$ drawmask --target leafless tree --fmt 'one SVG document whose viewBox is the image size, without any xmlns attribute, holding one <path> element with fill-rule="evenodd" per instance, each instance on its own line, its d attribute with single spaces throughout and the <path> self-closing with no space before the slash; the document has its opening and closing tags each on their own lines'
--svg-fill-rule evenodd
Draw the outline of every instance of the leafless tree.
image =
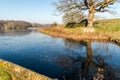
<svg viewBox="0 0 120 80">
<path fill-rule="evenodd" d="M 62 18 L 63 18 L 63 21 L 65 24 L 69 22 L 75 22 L 79 23 L 80 21 L 86 17 L 84 14 L 77 10 L 73 10 L 75 11 L 71 11 L 64 14 Z"/>
<path fill-rule="evenodd" d="M 24 21 L 15 21 L 11 20 L 7 21 L 0 20 L 0 29 L 25 29 L 33 26 L 32 25 L 32 24 L 28 22 Z"/>
<path fill-rule="evenodd" d="M 106 12 L 110 10 L 110 6 L 114 4 L 116 2 L 118 2 L 118 0 L 57 0 L 59 1 L 55 3 L 56 9 L 60 12 L 64 13 L 68 12 L 72 10 L 78 9 L 80 11 L 86 11 L 87 9 L 88 13 L 88 20 L 87 29 L 92 30 L 90 29 L 94 29 L 93 26 L 94 18 L 94 14 L 97 12 Z"/>
</svg>

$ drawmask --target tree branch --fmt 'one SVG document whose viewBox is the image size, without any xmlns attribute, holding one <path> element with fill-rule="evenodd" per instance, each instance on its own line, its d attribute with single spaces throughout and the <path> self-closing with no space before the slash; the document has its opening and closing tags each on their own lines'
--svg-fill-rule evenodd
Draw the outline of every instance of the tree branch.
<svg viewBox="0 0 120 80">
<path fill-rule="evenodd" d="M 105 0 L 102 2 L 100 2 L 94 6 L 96 7 L 95 11 L 96 9 L 96 12 L 103 12 L 105 8 L 112 4 L 116 2 L 118 0 Z"/>
<path fill-rule="evenodd" d="M 84 4 L 89 10 L 90 6 L 91 5 L 89 5 L 87 0 L 84 0 Z"/>
</svg>

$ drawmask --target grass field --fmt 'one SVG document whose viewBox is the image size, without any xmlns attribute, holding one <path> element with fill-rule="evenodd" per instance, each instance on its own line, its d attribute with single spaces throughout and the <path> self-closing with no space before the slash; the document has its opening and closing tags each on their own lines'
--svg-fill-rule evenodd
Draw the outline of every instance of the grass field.
<svg viewBox="0 0 120 80">
<path fill-rule="evenodd" d="M 105 20 L 98 20 L 94 22 L 94 24 L 95 32 L 93 33 L 83 33 L 83 29 L 86 28 L 82 26 L 82 27 L 71 28 L 67 28 L 63 27 L 66 25 L 55 26 L 57 27 L 55 27 L 42 28 L 39 30 L 43 33 L 48 34 L 53 36 L 58 37 L 70 38 L 76 40 L 84 39 L 99 40 L 106 40 L 104 39 L 108 40 L 113 41 L 120 44 L 120 19 L 107 19 Z"/>
<path fill-rule="evenodd" d="M 104 20 L 95 21 L 94 27 L 96 28 L 96 32 L 103 32 L 108 33 L 119 32 L 120 30 L 120 19 L 109 19 L 107 20 L 108 19 Z"/>
<path fill-rule="evenodd" d="M 94 25 L 94 26 L 96 30 L 96 33 L 101 33 L 105 34 L 109 36 L 111 41 L 116 41 L 114 42 L 120 43 L 120 19 L 107 19 L 105 20 L 101 20 L 96 22 L 99 23 Z"/>
</svg>

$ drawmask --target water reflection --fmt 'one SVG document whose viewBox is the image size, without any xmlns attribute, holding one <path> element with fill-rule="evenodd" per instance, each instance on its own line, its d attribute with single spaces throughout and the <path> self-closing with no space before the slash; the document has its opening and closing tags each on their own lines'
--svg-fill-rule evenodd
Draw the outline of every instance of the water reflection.
<svg viewBox="0 0 120 80">
<path fill-rule="evenodd" d="M 112 67 L 110 66 L 112 65 L 110 65 L 104 60 L 110 58 L 109 54 L 108 56 L 104 56 L 104 57 L 99 55 L 95 56 L 92 53 L 92 42 L 88 41 L 84 42 L 86 41 L 83 42 L 83 40 L 81 44 L 81 42 L 78 42 L 70 40 L 64 40 L 65 44 L 67 48 L 74 48 L 76 49 L 77 47 L 80 48 L 83 46 L 87 47 L 86 48 L 86 57 L 79 56 L 75 57 L 74 56 L 66 55 L 63 56 L 58 58 L 57 64 L 58 64 L 62 67 L 63 71 L 64 72 L 62 77 L 63 79 L 64 80 L 116 80 L 120 79 L 120 69 L 116 69 Z"/>
<path fill-rule="evenodd" d="M 39 73 L 43 74 L 52 78 L 59 78 L 59 80 L 96 80 L 94 79 L 103 80 L 120 80 L 120 47 L 114 44 L 107 42 L 98 42 L 92 41 L 94 42 L 86 41 L 82 41 L 78 42 L 76 41 L 59 38 L 52 38 L 52 37 L 41 33 L 36 31 L 25 30 L 21 31 L 13 30 L 2 30 L 4 31 L 0 31 L 0 58 L 10 61 L 14 63 L 35 71 Z"/>
<path fill-rule="evenodd" d="M 31 33 L 31 30 L 27 30 L 23 29 L 25 30 L 21 30 L 9 29 L 0 29 L 0 36 L 20 36 L 27 35 Z"/>
</svg>

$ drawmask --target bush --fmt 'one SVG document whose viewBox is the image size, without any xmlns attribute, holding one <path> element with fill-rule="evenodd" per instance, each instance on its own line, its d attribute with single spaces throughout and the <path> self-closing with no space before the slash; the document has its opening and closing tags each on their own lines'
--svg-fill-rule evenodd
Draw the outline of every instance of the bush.
<svg viewBox="0 0 120 80">
<path fill-rule="evenodd" d="M 68 28 L 73 28 L 78 27 L 87 26 L 88 22 L 87 19 L 84 19 L 79 22 L 81 23 L 72 22 L 68 22 L 65 27 Z"/>
<path fill-rule="evenodd" d="M 86 19 L 82 19 L 84 20 L 81 20 L 79 24 L 82 26 L 87 26 L 88 22 L 88 20 Z"/>
<path fill-rule="evenodd" d="M 67 28 L 73 28 L 73 26 L 77 23 L 75 22 L 69 22 L 64 26 Z"/>
<path fill-rule="evenodd" d="M 79 23 L 75 23 L 73 26 L 73 28 L 80 27 L 81 27 L 81 24 Z"/>
<path fill-rule="evenodd" d="M 49 26 L 54 27 L 58 25 L 56 22 L 55 22 L 53 23 Z"/>
</svg>

